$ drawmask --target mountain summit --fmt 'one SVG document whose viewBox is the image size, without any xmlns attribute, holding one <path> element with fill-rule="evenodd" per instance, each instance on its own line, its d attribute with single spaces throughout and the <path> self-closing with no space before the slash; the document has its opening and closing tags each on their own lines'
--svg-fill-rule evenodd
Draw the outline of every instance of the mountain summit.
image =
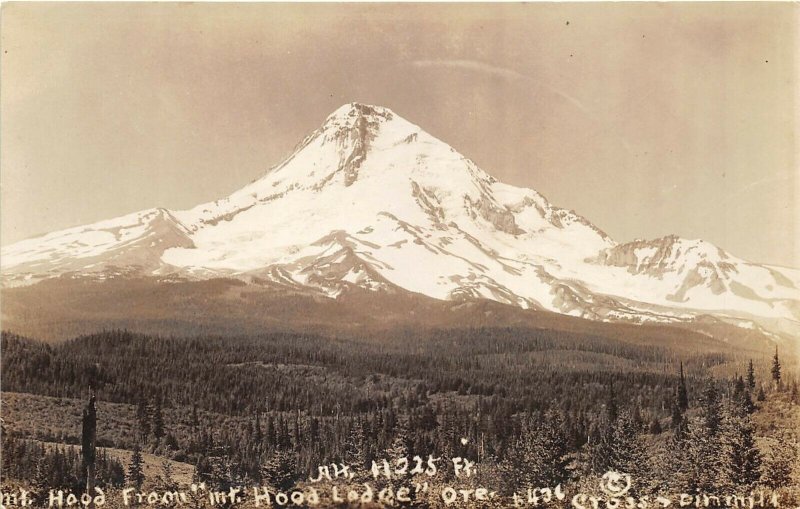
<svg viewBox="0 0 800 509">
<path fill-rule="evenodd" d="M 538 192 L 501 183 L 454 149 L 386 108 L 352 102 L 339 108 L 297 146 L 290 155 L 259 178 L 225 198 L 182 211 L 152 209 L 19 242 L 2 249 L 2 275 L 6 286 L 28 285 L 57 276 L 100 278 L 150 276 L 202 279 L 231 276 L 248 282 L 268 280 L 288 288 L 305 288 L 333 298 L 355 287 L 378 291 L 411 291 L 442 300 L 488 299 L 525 308 L 542 309 L 592 319 L 635 321 L 682 321 L 706 314 L 770 324 L 778 320 L 796 325 L 800 318 L 800 271 L 754 264 L 737 258 L 708 243 L 673 237 L 619 244 L 577 213 L 553 206 Z"/>
</svg>

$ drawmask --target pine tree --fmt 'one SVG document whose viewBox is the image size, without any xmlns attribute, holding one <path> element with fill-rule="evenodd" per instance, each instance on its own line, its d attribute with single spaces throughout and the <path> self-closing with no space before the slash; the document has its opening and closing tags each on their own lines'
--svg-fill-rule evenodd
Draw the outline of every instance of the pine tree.
<svg viewBox="0 0 800 509">
<path fill-rule="evenodd" d="M 253 438 L 257 449 L 260 450 L 262 447 L 263 435 L 261 427 L 260 416 L 260 411 L 257 411 L 255 417 L 254 432 L 254 436 Z"/>
<path fill-rule="evenodd" d="M 525 478 L 524 474 L 525 460 L 525 450 L 524 431 L 523 435 L 513 440 L 509 445 L 505 451 L 502 460 L 498 463 L 498 468 L 502 475 L 501 476 L 505 488 L 509 494 L 517 490 L 525 487 Z"/>
<path fill-rule="evenodd" d="M 199 420 L 197 410 L 197 406 L 198 405 L 194 404 L 192 405 L 192 409 L 191 420 L 192 428 L 196 430 L 199 425 Z"/>
<path fill-rule="evenodd" d="M 676 401 L 672 406 L 672 414 L 670 417 L 670 424 L 672 427 L 672 429 L 677 429 L 683 419 L 683 414 Z"/>
<path fill-rule="evenodd" d="M 651 473 L 648 467 L 648 453 L 640 429 L 630 413 L 625 412 L 620 416 L 614 437 L 614 457 L 611 465 L 614 470 L 630 474 L 636 481 L 637 489 L 645 489 L 651 483 Z"/>
<path fill-rule="evenodd" d="M 781 386 L 781 366 L 778 355 L 778 351 L 777 346 L 774 354 L 772 367 L 771 370 L 772 379 L 776 390 L 780 390 Z"/>
<path fill-rule="evenodd" d="M 555 485 L 566 482 L 568 477 L 567 440 L 564 430 L 564 421 L 561 415 L 554 411 L 548 411 L 539 422 L 529 421 L 522 423 L 521 433 L 506 452 L 500 466 L 509 491 L 525 488 L 530 488 Z"/>
<path fill-rule="evenodd" d="M 686 445 L 680 459 L 681 467 L 677 473 L 677 479 L 680 490 L 688 493 L 695 490 L 711 492 L 720 487 L 720 472 L 722 467 L 721 456 L 722 446 L 718 433 L 712 435 L 708 427 L 704 423 L 702 418 L 689 423 L 685 439 Z"/>
<path fill-rule="evenodd" d="M 208 473 L 209 468 L 210 468 L 204 455 L 200 454 L 196 462 L 191 481 L 197 484 L 204 482 L 208 482 L 209 478 Z M 205 509 L 207 499 L 204 492 L 201 490 L 194 490 L 186 490 L 188 498 L 189 506 L 192 509 Z"/>
<path fill-rule="evenodd" d="M 568 478 L 567 437 L 565 433 L 564 418 L 557 412 L 552 410 L 545 413 L 543 420 L 536 429 L 535 442 L 538 451 L 538 469 L 531 478 L 538 481 L 538 486 L 553 486 L 566 482 Z"/>
<path fill-rule="evenodd" d="M 212 475 L 212 467 L 210 461 L 204 453 L 200 453 L 196 462 L 193 477 L 193 481 L 206 482 L 210 482 Z"/>
<path fill-rule="evenodd" d="M 762 476 L 763 482 L 766 486 L 772 489 L 777 489 L 791 486 L 792 478 L 793 465 L 800 456 L 800 451 L 798 448 L 798 444 L 791 440 L 773 440 L 764 459 Z"/>
<path fill-rule="evenodd" d="M 143 396 L 138 403 L 136 415 L 140 438 L 145 441 L 149 435 L 151 430 L 150 425 L 150 418 L 147 400 Z"/>
<path fill-rule="evenodd" d="M 138 489 L 140 489 L 145 479 L 143 471 L 143 460 L 140 448 L 137 441 L 134 447 L 133 453 L 128 468 L 127 482 L 133 485 Z"/>
<path fill-rule="evenodd" d="M 282 448 L 271 453 L 262 465 L 260 471 L 262 480 L 277 490 L 284 491 L 291 489 L 294 485 L 298 478 L 296 471 L 296 461 L 295 456 Z"/>
<path fill-rule="evenodd" d="M 710 379 L 707 381 L 706 386 L 703 392 L 702 399 L 701 415 L 702 423 L 709 436 L 715 436 L 719 431 L 722 419 L 722 411 L 720 397 L 714 381 Z"/>
<path fill-rule="evenodd" d="M 685 415 L 689 405 L 688 398 L 688 394 L 682 362 L 680 364 L 680 374 L 678 388 L 676 389 L 675 402 L 673 406 L 671 420 L 672 427 L 674 431 L 675 437 L 679 440 L 683 438 L 687 430 L 687 423 Z"/>
<path fill-rule="evenodd" d="M 276 427 L 273 419 L 271 415 L 267 414 L 264 437 L 265 443 L 265 448 L 270 447 L 274 447 L 277 442 Z"/>
<path fill-rule="evenodd" d="M 82 426 L 82 441 L 81 446 L 82 460 L 82 467 L 86 477 L 86 491 L 90 496 L 94 495 L 96 467 L 96 400 L 94 394 L 92 394 L 86 407 L 83 411 Z"/>
<path fill-rule="evenodd" d="M 152 415 L 152 432 L 158 442 L 164 435 L 164 421 L 161 402 L 161 397 L 156 397 Z"/>
<path fill-rule="evenodd" d="M 764 394 L 763 386 L 760 386 L 757 395 L 757 401 L 761 402 L 765 401 L 766 397 L 765 392 Z"/>
<path fill-rule="evenodd" d="M 732 396 L 733 411 L 739 415 L 748 415 L 753 413 L 756 409 L 752 399 L 749 387 L 741 377 L 737 377 Z"/>
<path fill-rule="evenodd" d="M 747 380 L 747 385 L 752 392 L 755 388 L 756 384 L 755 378 L 754 369 L 752 358 L 748 364 L 747 375 L 746 382 Z"/>
<path fill-rule="evenodd" d="M 686 426 L 687 424 L 686 419 L 678 404 L 676 402 L 673 406 L 673 409 L 671 419 L 671 424 L 675 434 L 680 439 L 686 431 Z"/>
<path fill-rule="evenodd" d="M 738 408 L 733 408 L 727 418 L 721 431 L 721 438 L 723 446 L 722 471 L 724 480 L 730 489 L 748 491 L 754 487 L 761 477 L 761 454 L 756 446 L 753 427 L 749 415 Z"/>
<path fill-rule="evenodd" d="M 215 449 L 207 458 L 211 467 L 209 483 L 217 489 L 225 491 L 234 486 L 238 486 L 243 484 L 240 469 L 235 465 L 229 448 L 220 446 Z"/>
<path fill-rule="evenodd" d="M 606 415 L 609 421 L 615 421 L 618 417 L 618 407 L 616 399 L 616 394 L 614 389 L 613 382 L 610 385 L 608 398 L 606 406 Z"/>
<path fill-rule="evenodd" d="M 410 445 L 409 428 L 407 419 L 399 419 L 396 423 L 394 431 L 394 436 L 389 446 L 386 448 L 384 456 L 390 465 L 396 465 L 397 460 L 404 458 L 411 460 Z M 387 483 L 395 492 L 406 483 L 410 480 L 401 476 L 393 476 Z"/>
<path fill-rule="evenodd" d="M 409 431 L 406 419 L 399 419 L 396 425 L 393 439 L 389 447 L 386 449 L 385 454 L 386 459 L 391 462 L 401 458 L 407 458 L 409 455 Z"/>
<path fill-rule="evenodd" d="M 161 464 L 161 473 L 158 477 L 156 483 L 156 487 L 158 490 L 163 492 L 176 490 L 178 486 L 174 479 L 171 463 L 167 460 L 163 460 Z"/>
<path fill-rule="evenodd" d="M 720 481 L 722 466 L 721 456 L 722 452 L 722 444 L 720 433 L 722 422 L 722 413 L 721 402 L 713 380 L 708 379 L 701 398 L 700 414 L 697 420 L 689 423 L 686 435 L 686 444 L 683 468 L 679 475 L 679 483 L 682 490 L 691 490 L 712 491 L 720 487 Z"/>
<path fill-rule="evenodd" d="M 606 421 L 600 425 L 598 436 L 592 440 L 587 448 L 589 467 L 593 475 L 601 475 L 610 470 L 627 473 L 636 478 L 640 488 L 649 485 L 651 477 L 648 466 L 646 447 L 639 429 L 629 411 L 623 411 L 616 421 Z"/>
<path fill-rule="evenodd" d="M 600 422 L 592 426 L 586 448 L 588 468 L 591 473 L 601 475 L 610 469 L 613 444 L 613 436 L 615 432 L 616 421 L 611 421 L 605 416 Z"/>
<path fill-rule="evenodd" d="M 679 384 L 676 397 L 677 405 L 681 413 L 682 414 L 686 412 L 689 406 L 688 395 L 682 362 L 680 364 L 680 373 Z"/>
<path fill-rule="evenodd" d="M 747 414 L 751 414 L 755 412 L 756 407 L 752 400 L 751 394 L 749 390 L 746 390 L 743 394 L 740 399 L 739 404 L 742 410 Z"/>
<path fill-rule="evenodd" d="M 736 376 L 734 382 L 734 397 L 740 397 L 745 391 L 745 384 L 744 379 L 740 376 Z"/>
<path fill-rule="evenodd" d="M 283 417 L 279 417 L 276 421 L 276 426 L 275 430 L 276 434 L 276 446 L 279 448 L 286 448 L 291 447 L 292 443 L 287 424 Z"/>
<path fill-rule="evenodd" d="M 367 461 L 366 442 L 364 433 L 363 424 L 357 420 L 352 423 L 351 428 L 345 443 L 344 454 L 343 461 L 355 471 L 363 471 Z"/>
<path fill-rule="evenodd" d="M 660 486 L 656 486 L 657 491 L 662 492 L 674 491 L 679 492 L 684 491 L 687 484 L 686 473 L 689 468 L 688 453 L 688 422 L 685 416 L 680 416 L 680 422 L 675 428 L 675 432 L 664 441 L 657 450 L 654 460 L 656 471 L 660 472 L 661 481 Z"/>
<path fill-rule="evenodd" d="M 37 459 L 33 477 L 31 481 L 31 488 L 33 493 L 39 496 L 45 496 L 50 488 L 51 480 L 49 474 L 49 467 L 47 457 L 46 455 L 42 455 Z M 9 470 L 2 469 L 6 472 Z"/>
</svg>

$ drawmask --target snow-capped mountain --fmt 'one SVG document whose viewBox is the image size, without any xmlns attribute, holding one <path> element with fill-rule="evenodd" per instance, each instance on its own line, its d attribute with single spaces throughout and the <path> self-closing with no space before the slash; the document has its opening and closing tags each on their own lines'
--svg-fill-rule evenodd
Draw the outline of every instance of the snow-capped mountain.
<svg viewBox="0 0 800 509">
<path fill-rule="evenodd" d="M 354 103 L 338 108 L 321 127 L 304 139 L 288 158 L 228 197 L 184 211 L 152 209 L 23 241 L 3 248 L 0 257 L 4 283 L 8 286 L 31 284 L 53 276 L 100 277 L 151 275 L 195 278 L 234 277 L 248 281 L 269 280 L 288 287 L 311 288 L 333 298 L 354 286 L 384 292 L 402 289 L 440 299 L 489 299 L 526 308 L 542 309 L 593 319 L 644 321 L 686 320 L 703 313 L 753 320 L 800 320 L 800 271 L 754 264 L 734 257 L 706 242 L 673 237 L 619 244 L 578 214 L 552 205 L 538 192 L 501 183 L 443 142 L 385 108 Z"/>
</svg>

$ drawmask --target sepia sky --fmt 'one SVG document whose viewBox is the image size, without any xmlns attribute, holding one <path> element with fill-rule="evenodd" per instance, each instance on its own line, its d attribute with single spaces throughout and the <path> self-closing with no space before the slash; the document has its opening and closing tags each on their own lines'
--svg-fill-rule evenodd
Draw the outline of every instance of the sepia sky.
<svg viewBox="0 0 800 509">
<path fill-rule="evenodd" d="M 687 4 L 321 4 L 7 3 L 2 6 L 0 85 L 0 178 L 3 245 L 37 234 L 157 206 L 184 208 L 228 195 L 280 160 L 342 103 L 356 101 L 385 106 L 448 143 L 500 180 L 537 189 L 556 205 L 576 210 L 619 241 L 675 234 L 709 240 L 740 257 L 754 261 L 800 266 L 800 173 L 795 132 L 800 124 L 798 66 L 800 6 L 792 3 L 721 3 Z"/>
</svg>

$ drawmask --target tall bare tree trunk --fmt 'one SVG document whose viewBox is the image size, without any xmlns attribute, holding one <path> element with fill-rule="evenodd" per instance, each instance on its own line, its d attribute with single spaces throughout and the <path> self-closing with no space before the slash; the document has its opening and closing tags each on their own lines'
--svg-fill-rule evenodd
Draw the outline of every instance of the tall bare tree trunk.
<svg viewBox="0 0 800 509">
<path fill-rule="evenodd" d="M 86 472 L 86 492 L 93 500 L 95 488 L 95 465 L 96 453 L 95 449 L 96 441 L 96 413 L 95 396 L 93 392 L 83 413 L 82 432 L 82 452 L 83 460 Z M 89 507 L 94 509 L 94 503 L 92 502 Z"/>
</svg>

